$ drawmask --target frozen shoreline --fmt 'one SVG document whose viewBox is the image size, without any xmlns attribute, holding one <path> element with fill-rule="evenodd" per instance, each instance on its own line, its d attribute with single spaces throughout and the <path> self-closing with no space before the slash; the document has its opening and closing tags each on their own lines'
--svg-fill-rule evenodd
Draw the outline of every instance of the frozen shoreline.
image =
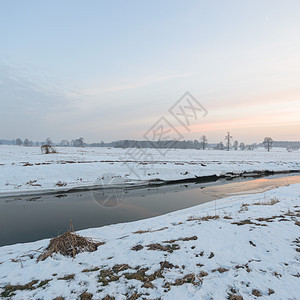
<svg viewBox="0 0 300 300">
<path fill-rule="evenodd" d="M 300 173 L 300 169 L 298 170 L 286 170 L 276 171 L 264 170 L 249 172 L 245 172 L 237 174 L 228 173 L 217 176 L 218 175 L 211 175 L 199 177 L 185 178 L 173 180 L 169 180 L 164 181 L 159 179 L 153 180 L 128 181 L 127 183 L 114 184 L 108 185 L 110 184 L 100 185 L 78 186 L 67 188 L 41 189 L 34 190 L 18 191 L 0 192 L 0 198 L 8 197 L 21 196 L 38 196 L 48 194 L 54 194 L 74 192 L 79 191 L 83 191 L 105 189 L 112 189 L 114 188 L 119 189 L 147 187 L 165 185 L 170 185 L 182 183 L 198 183 L 215 182 L 221 179 L 248 178 L 258 178 L 262 177 L 266 178 L 273 175 L 290 175 L 296 173 Z"/>
<path fill-rule="evenodd" d="M 224 299 L 231 295 L 240 295 L 245 299 L 255 299 L 257 292 L 263 296 L 272 299 L 296 299 L 298 295 L 298 283 L 300 274 L 299 261 L 299 231 L 300 201 L 299 197 L 300 183 L 257 194 L 230 197 L 157 217 L 139 221 L 83 230 L 78 233 L 84 236 L 88 236 L 104 242 L 95 252 L 78 254 L 74 259 L 57 255 L 37 263 L 36 258 L 39 254 L 36 250 L 46 248 L 48 239 L 31 243 L 0 247 L 0 292 L 8 291 L 7 285 L 23 285 L 38 279 L 32 290 L 16 290 L 13 299 L 52 299 L 59 296 L 68 299 L 77 298 L 84 293 L 92 294 L 94 299 L 101 299 L 108 295 L 117 299 L 125 299 L 135 293 L 149 299 L 160 297 L 164 299 L 180 298 L 203 299 L 215 298 Z M 161 262 L 168 262 L 168 266 L 161 270 L 162 275 L 150 281 L 152 285 L 144 286 L 143 279 L 130 279 L 139 269 L 148 268 L 145 274 L 151 275 L 161 268 Z M 127 265 L 124 270 L 116 273 L 113 266 Z M 159 249 L 148 247 L 155 244 L 165 246 Z M 100 276 L 103 272 L 110 275 L 105 280 Z M 42 287 L 38 287 L 41 282 L 46 282 Z M 174 251 L 168 251 L 168 244 Z M 136 245 L 138 250 L 132 250 Z"/>
</svg>

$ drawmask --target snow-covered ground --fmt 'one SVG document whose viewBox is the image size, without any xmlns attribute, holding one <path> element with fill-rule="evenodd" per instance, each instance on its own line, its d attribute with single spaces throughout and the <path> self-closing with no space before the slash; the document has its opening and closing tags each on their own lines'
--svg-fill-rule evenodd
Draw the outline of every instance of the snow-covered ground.
<svg viewBox="0 0 300 300">
<path fill-rule="evenodd" d="M 300 290 L 299 286 L 300 268 L 299 262 L 300 242 L 299 230 L 300 220 L 300 184 L 294 184 L 259 194 L 238 196 L 227 198 L 146 220 L 109 226 L 81 231 L 80 234 L 104 242 L 95 252 L 80 253 L 74 259 L 57 254 L 37 263 L 36 258 L 48 244 L 49 240 L 44 240 L 33 243 L 12 245 L 0 248 L 0 291 L 2 297 L 6 296 L 16 299 L 59 299 L 107 299 L 255 299 L 261 296 L 262 299 L 299 299 Z M 265 156 L 257 152 L 256 157 Z"/>
<path fill-rule="evenodd" d="M 42 154 L 39 147 L 29 147 L 7 146 L 1 145 L 0 150 L 0 194 L 18 194 L 51 190 L 66 190 L 71 188 L 107 184 L 120 184 L 128 182 L 136 183 L 151 179 L 172 180 L 191 178 L 198 176 L 219 175 L 229 172 L 240 173 L 246 171 L 264 170 L 277 171 L 282 171 L 294 169 L 300 170 L 300 151 L 288 152 L 283 148 L 272 149 L 270 153 L 263 149 L 257 149 L 253 151 L 243 151 L 189 150 L 170 149 L 164 156 L 155 149 L 140 149 L 90 148 L 57 148 L 58 154 Z"/>
</svg>

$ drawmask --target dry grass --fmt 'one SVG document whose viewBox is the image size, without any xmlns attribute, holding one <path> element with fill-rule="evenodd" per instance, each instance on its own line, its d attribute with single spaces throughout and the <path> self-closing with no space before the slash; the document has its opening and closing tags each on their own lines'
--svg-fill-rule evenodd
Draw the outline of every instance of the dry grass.
<svg viewBox="0 0 300 300">
<path fill-rule="evenodd" d="M 76 274 L 71 274 L 67 275 L 63 277 L 58 278 L 58 280 L 64 280 L 69 281 L 74 279 L 75 275 Z"/>
<path fill-rule="evenodd" d="M 198 275 L 199 279 L 200 278 L 208 276 L 208 273 L 204 271 L 200 271 L 200 273 Z"/>
<path fill-rule="evenodd" d="M 133 270 L 129 265 L 125 264 L 116 265 L 110 269 L 104 269 L 100 271 L 98 278 L 98 282 L 102 284 L 102 286 L 107 286 L 109 283 L 118 281 L 122 277 L 128 280 L 137 280 L 143 282 L 143 288 L 154 288 L 154 286 L 151 282 L 159 278 L 164 278 L 163 273 L 164 268 L 168 268 L 171 264 L 166 263 L 161 263 L 161 267 L 156 271 L 151 274 L 147 275 L 146 272 L 149 271 L 149 268 L 144 268 L 136 267 L 133 272 L 128 272 Z M 127 272 L 120 274 L 118 273 L 125 271 L 128 270 Z M 126 299 L 131 299 L 130 297 Z"/>
<path fill-rule="evenodd" d="M 177 241 L 187 241 L 196 240 L 199 238 L 196 236 L 191 236 L 193 237 L 188 237 L 175 239 L 166 241 L 163 241 L 163 243 L 173 243 Z"/>
<path fill-rule="evenodd" d="M 98 267 L 93 267 L 95 268 L 87 269 L 82 270 L 83 273 L 92 272 L 94 272 L 100 270 L 100 268 Z"/>
<path fill-rule="evenodd" d="M 165 246 L 158 243 L 155 243 L 147 245 L 148 249 L 149 250 L 153 250 L 166 251 L 170 253 L 171 253 L 175 250 L 179 250 L 180 248 L 181 247 L 177 244 L 174 244 Z"/>
<path fill-rule="evenodd" d="M 69 256 L 74 258 L 76 254 L 83 252 L 92 252 L 97 250 L 98 246 L 103 245 L 105 242 L 95 242 L 92 238 L 83 237 L 73 232 L 69 231 L 63 234 L 51 239 L 49 244 L 47 248 L 41 253 L 37 259 L 37 261 L 43 261 L 54 253 L 59 253 L 65 256 Z"/>
<path fill-rule="evenodd" d="M 131 250 L 135 251 L 139 251 L 143 249 L 143 246 L 139 244 L 140 245 L 136 245 L 131 248 Z"/>
<path fill-rule="evenodd" d="M 269 288 L 268 291 L 268 295 L 271 295 L 275 293 L 274 290 Z"/>
<path fill-rule="evenodd" d="M 45 280 L 41 281 L 38 285 L 37 288 L 42 287 L 48 284 L 52 279 L 47 279 L 49 280 Z"/>
<path fill-rule="evenodd" d="M 248 206 L 250 206 L 250 204 L 244 204 L 246 203 L 242 204 L 241 208 L 239 209 L 238 213 L 240 213 L 244 211 L 248 211 Z"/>
<path fill-rule="evenodd" d="M 206 215 L 208 216 L 199 217 L 191 216 L 186 220 L 189 221 L 203 221 L 216 220 L 220 218 L 220 216 L 218 215 Z"/>
<path fill-rule="evenodd" d="M 131 268 L 130 267 L 128 264 L 117 264 L 112 267 L 113 272 L 118 273 Z"/>
<path fill-rule="evenodd" d="M 162 274 L 162 268 L 159 269 L 153 273 L 149 275 L 146 274 L 146 272 L 150 269 L 146 268 L 142 268 L 132 273 L 125 273 L 124 276 L 127 280 L 134 280 L 132 279 L 138 280 L 144 282 L 150 282 L 155 280 L 158 278 L 164 278 L 164 276 Z"/>
<path fill-rule="evenodd" d="M 237 221 L 235 222 L 230 223 L 233 224 L 240 226 L 245 225 L 265 226 L 268 226 L 265 224 L 261 224 L 253 222 L 251 221 L 253 220 L 247 219 L 243 220 Z"/>
<path fill-rule="evenodd" d="M 149 230 L 139 230 L 135 232 L 132 233 L 136 234 L 151 233 L 161 231 L 169 228 L 167 227 L 162 227 L 164 228 L 160 228 L 155 230 L 147 229 Z"/>
<path fill-rule="evenodd" d="M 229 269 L 221 267 L 220 267 L 216 269 L 211 270 L 213 271 L 211 272 L 216 272 L 223 273 L 229 271 Z"/>
<path fill-rule="evenodd" d="M 42 145 L 41 147 L 41 151 L 44 155 L 45 154 L 57 153 L 56 149 L 50 145 Z"/>
<path fill-rule="evenodd" d="M 239 295 L 235 294 L 232 294 L 228 293 L 228 300 L 243 300 L 243 297 Z"/>
<path fill-rule="evenodd" d="M 270 200 L 262 202 L 257 202 L 252 205 L 273 205 L 280 202 L 278 198 L 276 197 L 271 198 Z"/>
<path fill-rule="evenodd" d="M 252 291 L 252 295 L 256 296 L 257 297 L 261 297 L 262 295 L 260 291 L 256 289 L 253 289 Z"/>
<path fill-rule="evenodd" d="M 102 299 L 105 300 L 115 300 L 115 298 L 110 296 L 111 295 L 107 295 Z"/>
<path fill-rule="evenodd" d="M 36 285 L 38 282 L 38 280 L 34 280 L 26 284 L 22 285 L 11 285 L 9 284 L 4 287 L 4 291 L 1 293 L 1 297 L 11 297 L 15 295 L 15 293 L 14 292 L 22 290 L 33 290 L 37 288 Z"/>
<path fill-rule="evenodd" d="M 161 268 L 164 269 L 166 268 L 167 269 L 179 268 L 179 266 L 177 265 L 175 265 L 165 260 L 165 261 L 160 262 Z"/>
<path fill-rule="evenodd" d="M 195 282 L 196 278 L 195 274 L 191 273 L 186 275 L 182 278 L 178 279 L 176 279 L 174 284 L 172 285 L 178 286 L 188 283 L 193 283 L 191 284 L 196 285 Z"/>
<path fill-rule="evenodd" d="M 80 295 L 80 300 L 91 300 L 93 298 L 93 294 L 85 292 Z"/>
<path fill-rule="evenodd" d="M 10 298 L 14 296 L 16 291 L 33 290 L 44 287 L 46 285 L 52 280 L 50 279 L 48 280 L 44 280 L 39 282 L 39 280 L 34 280 L 26 284 L 22 285 L 11 285 L 9 284 L 4 287 L 4 291 L 0 294 L 0 298 Z"/>
<path fill-rule="evenodd" d="M 63 187 L 67 185 L 67 184 L 68 183 L 59 181 L 54 185 L 61 187 Z"/>
<path fill-rule="evenodd" d="M 41 186 L 41 184 L 37 184 L 37 182 L 36 184 L 37 180 L 31 180 L 25 183 L 28 185 L 35 186 Z M 41 197 L 36 197 L 39 198 Z"/>
</svg>

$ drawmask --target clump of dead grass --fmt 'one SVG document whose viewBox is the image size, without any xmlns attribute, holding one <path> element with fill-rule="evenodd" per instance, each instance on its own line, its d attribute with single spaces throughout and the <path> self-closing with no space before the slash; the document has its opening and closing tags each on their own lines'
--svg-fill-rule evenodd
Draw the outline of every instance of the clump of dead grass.
<svg viewBox="0 0 300 300">
<path fill-rule="evenodd" d="M 41 147 L 41 152 L 44 154 L 49 154 L 53 153 L 51 154 L 57 153 L 56 149 L 52 146 L 47 144 L 43 145 Z"/>
<path fill-rule="evenodd" d="M 51 239 L 49 244 L 47 248 L 38 256 L 37 261 L 42 261 L 51 256 L 55 253 L 59 253 L 64 256 L 75 257 L 78 253 L 85 252 L 92 252 L 97 250 L 98 246 L 103 245 L 105 242 L 97 242 L 90 238 L 81 236 L 76 233 L 70 230 L 56 237 Z M 72 228 L 72 223 L 69 227 Z"/>
</svg>

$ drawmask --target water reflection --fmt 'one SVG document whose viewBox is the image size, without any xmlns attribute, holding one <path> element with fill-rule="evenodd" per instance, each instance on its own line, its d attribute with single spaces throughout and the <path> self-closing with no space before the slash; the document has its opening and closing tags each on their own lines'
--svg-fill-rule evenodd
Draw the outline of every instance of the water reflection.
<svg viewBox="0 0 300 300">
<path fill-rule="evenodd" d="M 215 182 L 199 184 L 195 183 L 121 189 L 105 189 L 37 196 L 10 197 L 0 198 L 0 245 L 4 245 L 22 242 L 26 242 L 54 236 L 67 230 L 71 218 L 76 230 L 102 226 L 117 223 L 138 220 L 155 216 L 225 197 L 229 195 L 261 192 L 270 189 L 294 183 L 300 183 L 300 175 L 280 176 L 271 176 L 266 179 L 235 179 L 229 182 L 222 180 Z"/>
</svg>

